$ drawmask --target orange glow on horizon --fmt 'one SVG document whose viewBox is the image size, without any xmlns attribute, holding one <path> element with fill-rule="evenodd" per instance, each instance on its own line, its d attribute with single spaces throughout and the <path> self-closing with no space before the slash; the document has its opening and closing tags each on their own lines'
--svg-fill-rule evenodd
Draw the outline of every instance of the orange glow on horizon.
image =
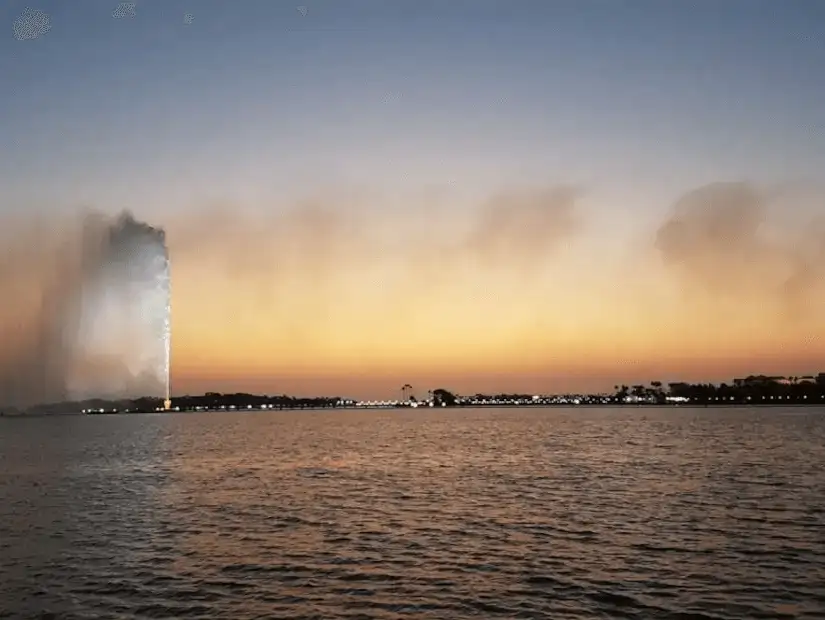
<svg viewBox="0 0 825 620">
<path fill-rule="evenodd" d="M 543 191 L 505 195 L 476 211 L 465 209 L 438 214 L 413 210 L 389 214 L 378 209 L 342 207 L 334 201 L 304 204 L 272 215 L 240 214 L 229 208 L 177 216 L 166 224 L 172 273 L 172 383 L 174 393 L 241 389 L 324 392 L 334 388 L 354 396 L 395 395 L 395 383 L 456 384 L 471 390 L 506 391 L 517 385 L 528 391 L 579 389 L 608 390 L 613 384 L 657 380 L 725 380 L 742 373 L 804 374 L 825 371 L 825 312 L 825 277 L 818 262 L 793 271 L 804 256 L 791 254 L 796 245 L 764 247 L 765 240 L 735 237 L 721 242 L 711 234 L 716 223 L 700 210 L 675 234 L 651 236 L 637 246 L 603 243 L 610 230 L 597 230 L 572 210 L 570 193 Z M 3 325 L 17 322 L 38 304 L 39 263 L 34 262 L 29 280 L 12 270 L 5 280 L 19 302 L 0 309 Z"/>
</svg>

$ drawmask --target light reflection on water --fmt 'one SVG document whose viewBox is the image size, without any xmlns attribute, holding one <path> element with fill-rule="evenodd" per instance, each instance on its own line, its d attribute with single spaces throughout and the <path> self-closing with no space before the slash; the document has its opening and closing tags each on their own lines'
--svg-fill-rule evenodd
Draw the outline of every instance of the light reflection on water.
<svg viewBox="0 0 825 620">
<path fill-rule="evenodd" d="M 2 419 L 0 428 L 0 617 L 36 617 L 47 610 L 57 617 L 394 618 L 591 618 L 595 617 L 694 618 L 822 617 L 825 612 L 825 411 L 809 409 L 599 409 L 277 412 Z"/>
</svg>

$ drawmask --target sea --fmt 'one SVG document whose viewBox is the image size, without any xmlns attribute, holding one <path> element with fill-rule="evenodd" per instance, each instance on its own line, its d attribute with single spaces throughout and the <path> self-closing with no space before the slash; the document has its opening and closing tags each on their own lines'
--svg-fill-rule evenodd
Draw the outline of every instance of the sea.
<svg viewBox="0 0 825 620">
<path fill-rule="evenodd" d="M 714 619 L 825 618 L 825 410 L 813 408 L 602 408 L 557 408 L 282 411 L 0 418 L 0 618 L 197 618 L 370 619 L 548 618 Z"/>
</svg>

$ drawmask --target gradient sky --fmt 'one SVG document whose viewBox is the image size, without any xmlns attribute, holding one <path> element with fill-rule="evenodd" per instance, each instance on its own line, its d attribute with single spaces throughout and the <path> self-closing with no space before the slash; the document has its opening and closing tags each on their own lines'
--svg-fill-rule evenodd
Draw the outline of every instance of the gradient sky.
<svg viewBox="0 0 825 620">
<path fill-rule="evenodd" d="M 807 292 L 792 313 L 758 276 L 784 267 L 755 263 L 803 243 L 809 217 L 825 211 L 817 189 L 825 163 L 825 2 L 746 0 L 679 2 L 644 0 L 302 1 L 306 15 L 293 3 L 259 0 L 138 0 L 134 18 L 112 19 L 117 2 L 30 2 L 50 16 L 51 30 L 34 40 L 16 40 L 12 26 L 27 4 L 1 1 L 0 76 L 0 228 L 10 216 L 68 217 L 80 207 L 132 212 L 169 232 L 174 284 L 174 391 L 239 390 L 393 396 L 407 380 L 422 391 L 442 384 L 460 391 L 605 389 L 617 382 L 689 379 L 723 380 L 747 372 L 803 373 L 825 371 L 825 309 L 820 262 L 813 261 Z M 766 228 L 772 250 L 753 244 L 732 258 L 725 248 L 699 241 L 674 270 L 654 242 L 680 196 L 719 181 L 747 181 L 763 189 L 792 188 Z M 583 193 L 568 223 L 551 188 L 576 185 Z M 756 285 L 722 294 L 706 276 L 711 272 Z M 516 215 L 516 222 L 482 216 L 490 203 Z M 536 202 L 549 205 L 543 217 L 524 206 Z"/>
</svg>

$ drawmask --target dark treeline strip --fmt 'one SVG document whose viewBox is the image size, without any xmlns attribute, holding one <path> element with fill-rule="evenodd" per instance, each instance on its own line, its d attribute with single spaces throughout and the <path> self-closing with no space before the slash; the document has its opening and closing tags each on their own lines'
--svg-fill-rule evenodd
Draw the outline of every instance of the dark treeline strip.
<svg viewBox="0 0 825 620">
<path fill-rule="evenodd" d="M 470 396 L 460 396 L 442 388 L 429 391 L 427 400 L 417 401 L 413 395 L 398 405 L 464 406 L 469 407 L 487 406 L 656 405 L 799 405 L 808 404 L 825 406 L 825 373 L 814 377 L 794 377 L 784 378 L 755 376 L 734 380 L 732 384 L 688 383 L 681 382 L 664 384 L 656 380 L 647 385 L 616 385 L 612 394 L 535 395 L 529 394 L 477 394 Z M 356 406 L 356 401 L 340 397 L 298 397 L 283 395 L 257 395 L 245 393 L 226 394 L 209 392 L 202 395 L 177 396 L 173 400 L 173 409 L 177 411 L 232 410 L 346 408 Z M 162 408 L 163 400 L 159 398 L 139 398 L 128 400 L 95 400 L 55 403 L 30 408 L 24 411 L 12 409 L 0 410 L 0 415 L 76 413 L 153 412 Z"/>
</svg>

